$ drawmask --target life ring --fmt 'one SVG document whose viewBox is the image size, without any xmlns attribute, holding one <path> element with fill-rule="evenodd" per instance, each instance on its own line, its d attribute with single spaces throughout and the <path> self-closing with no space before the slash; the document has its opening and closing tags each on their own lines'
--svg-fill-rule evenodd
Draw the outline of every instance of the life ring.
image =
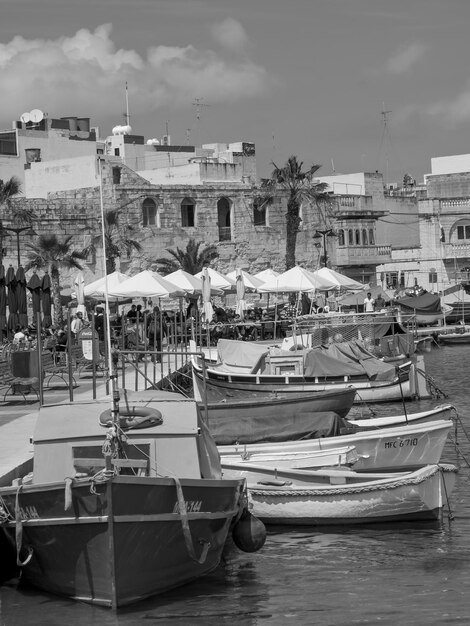
<svg viewBox="0 0 470 626">
<path fill-rule="evenodd" d="M 163 423 L 163 418 L 161 412 L 156 409 L 148 407 L 128 406 L 122 410 L 119 410 L 119 427 L 122 429 L 138 429 L 147 428 L 160 425 Z M 105 427 L 109 427 L 113 426 L 113 418 L 111 409 L 108 409 L 101 413 L 99 420 L 101 425 Z"/>
</svg>

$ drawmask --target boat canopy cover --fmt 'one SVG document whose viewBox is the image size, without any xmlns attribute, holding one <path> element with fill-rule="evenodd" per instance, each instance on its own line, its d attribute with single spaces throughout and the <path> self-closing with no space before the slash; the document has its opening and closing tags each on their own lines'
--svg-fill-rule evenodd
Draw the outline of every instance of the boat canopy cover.
<svg viewBox="0 0 470 626">
<path fill-rule="evenodd" d="M 441 301 L 438 295 L 429 293 L 425 293 L 414 297 L 406 297 L 395 301 L 402 309 L 410 309 L 410 313 L 414 310 L 425 313 L 439 313 L 441 310 Z"/>
<path fill-rule="evenodd" d="M 344 342 L 330 345 L 326 348 L 322 347 L 318 349 L 326 352 L 331 356 L 337 358 L 340 362 L 344 361 L 352 364 L 356 364 L 362 369 L 361 373 L 366 374 L 370 378 L 379 381 L 393 380 L 396 376 L 395 368 L 392 364 L 383 362 L 365 348 L 361 343 L 352 341 L 350 342 Z"/>
<path fill-rule="evenodd" d="M 217 345 L 218 361 L 227 366 L 232 370 L 236 369 L 248 373 L 258 364 L 260 360 L 268 354 L 268 346 L 252 342 L 245 342 L 234 340 L 220 339 Z"/>
<path fill-rule="evenodd" d="M 302 412 L 297 415 L 295 421 L 287 419 L 267 420 L 265 416 L 247 416 L 234 424 L 234 420 L 209 420 L 209 427 L 212 435 L 218 445 L 246 444 L 289 441 L 310 438 L 317 438 L 339 436 L 347 424 L 339 415 L 331 411 L 323 412 Z"/>
</svg>

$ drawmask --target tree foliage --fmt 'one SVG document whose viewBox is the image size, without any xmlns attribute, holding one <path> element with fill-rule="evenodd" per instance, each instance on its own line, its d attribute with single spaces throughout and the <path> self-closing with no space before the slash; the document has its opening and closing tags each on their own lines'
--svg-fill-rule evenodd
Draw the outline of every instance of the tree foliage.
<svg viewBox="0 0 470 626">
<path fill-rule="evenodd" d="M 262 181 L 258 202 L 272 203 L 276 196 L 287 196 L 286 229 L 286 252 L 285 257 L 286 271 L 296 265 L 295 259 L 297 236 L 301 222 L 300 209 L 304 205 L 314 207 L 316 214 L 316 221 L 319 225 L 327 223 L 328 210 L 331 205 L 330 195 L 326 192 L 327 184 L 315 181 L 314 176 L 322 165 L 313 165 L 307 170 L 303 170 L 304 164 L 295 156 L 290 156 L 285 165 L 280 167 L 273 163 L 274 169 L 270 178 Z"/>
<path fill-rule="evenodd" d="M 25 266 L 25 271 L 34 268 L 47 270 L 50 274 L 51 280 L 52 299 L 54 304 L 54 322 L 57 326 L 63 323 L 63 317 L 60 294 L 60 269 L 83 269 L 83 264 L 81 263 L 85 258 L 85 253 L 72 249 L 72 236 L 67 236 L 62 240 L 54 234 L 39 235 L 37 241 L 25 244 L 28 251 L 28 261 Z"/>
<path fill-rule="evenodd" d="M 105 211 L 104 216 L 106 259 L 106 273 L 109 274 L 116 270 L 116 259 L 120 258 L 124 255 L 129 256 L 133 251 L 137 252 L 141 252 L 143 248 L 139 241 L 134 237 L 138 234 L 136 228 L 123 219 L 124 214 L 123 207 L 119 207 Z M 92 236 L 91 242 L 82 252 L 87 256 L 91 254 L 96 255 L 98 249 L 102 248 L 102 236 L 100 227 L 99 232 Z"/>
<path fill-rule="evenodd" d="M 185 251 L 179 248 L 166 250 L 170 257 L 161 257 L 154 260 L 157 267 L 157 271 L 165 275 L 177 270 L 181 269 L 193 275 L 200 271 L 208 264 L 219 256 L 217 249 L 215 244 L 208 244 L 204 249 L 200 249 L 204 242 L 197 242 L 191 238 L 187 243 Z"/>
</svg>

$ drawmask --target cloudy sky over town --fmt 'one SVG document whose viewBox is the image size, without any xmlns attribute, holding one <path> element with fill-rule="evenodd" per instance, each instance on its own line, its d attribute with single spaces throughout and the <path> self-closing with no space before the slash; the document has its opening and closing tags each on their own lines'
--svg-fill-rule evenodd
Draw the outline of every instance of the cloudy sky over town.
<svg viewBox="0 0 470 626">
<path fill-rule="evenodd" d="M 123 124 L 126 106 L 125 85 L 127 81 L 132 132 L 159 139 L 168 129 L 173 144 L 248 141 L 256 142 L 260 174 L 269 174 L 273 160 L 279 166 L 293 153 L 307 164 L 322 164 L 321 174 L 381 170 L 389 180 L 401 180 L 405 172 L 420 180 L 430 169 L 431 157 L 470 152 L 470 102 L 469 39 L 470 7 L 469 0 L 177 0 L 0 0 L 0 80 L 2 87 L 0 128 L 5 129 L 24 112 L 38 107 L 53 117 L 89 115 L 105 137 L 115 125 Z"/>
</svg>

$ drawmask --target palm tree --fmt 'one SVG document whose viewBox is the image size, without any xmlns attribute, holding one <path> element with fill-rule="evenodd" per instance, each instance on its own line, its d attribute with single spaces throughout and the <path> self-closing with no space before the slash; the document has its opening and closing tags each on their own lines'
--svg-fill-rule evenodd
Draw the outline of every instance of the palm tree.
<svg viewBox="0 0 470 626">
<path fill-rule="evenodd" d="M 36 243 L 27 243 L 26 246 L 29 251 L 29 260 L 25 266 L 25 271 L 33 268 L 44 269 L 48 270 L 51 278 L 51 283 L 52 299 L 54 306 L 54 323 L 60 326 L 63 322 L 63 317 L 60 292 L 60 269 L 83 269 L 83 265 L 80 261 L 85 259 L 86 255 L 82 252 L 72 250 L 72 236 L 66 236 L 62 241 L 54 234 L 48 235 L 40 235 Z"/>
<path fill-rule="evenodd" d="M 303 171 L 303 162 L 299 162 L 296 156 L 290 156 L 285 165 L 281 168 L 272 163 L 274 169 L 270 178 L 262 181 L 258 202 L 271 203 L 275 195 L 287 194 L 286 233 L 286 254 L 285 258 L 286 270 L 290 269 L 296 265 L 295 259 L 297 235 L 301 221 L 300 210 L 303 203 L 314 204 L 318 212 L 318 224 L 326 223 L 326 210 L 330 205 L 331 201 L 330 196 L 326 192 L 327 184 L 315 182 L 314 175 L 320 169 L 321 165 L 313 165 L 307 170 Z"/>
<path fill-rule="evenodd" d="M 122 219 L 123 211 L 123 206 L 118 208 L 107 210 L 104 214 L 105 237 L 106 257 L 106 273 L 109 274 L 116 270 L 116 259 L 121 257 L 124 253 L 129 256 L 132 251 L 142 252 L 142 246 L 137 240 L 132 238 L 132 235 L 137 232 L 137 229 L 128 223 L 123 223 Z M 91 254 L 95 255 L 98 249 L 102 244 L 102 234 L 93 235 L 91 243 L 83 250 L 83 254 L 87 256 Z"/>
<path fill-rule="evenodd" d="M 19 205 L 13 206 L 11 200 L 22 193 L 21 184 L 19 179 L 14 176 L 6 181 L 0 180 L 0 207 L 2 210 L 0 217 L 0 264 L 3 257 L 3 238 L 6 233 L 5 227 L 3 226 L 4 208 L 8 209 L 10 219 L 16 227 L 25 227 L 30 226 L 33 218 L 33 211 L 27 207 L 23 207 Z"/>
<path fill-rule="evenodd" d="M 212 261 L 218 258 L 219 254 L 215 244 L 210 244 L 201 250 L 200 249 L 204 242 L 197 242 L 193 239 L 189 239 L 185 250 L 178 248 L 165 250 L 174 258 L 163 257 L 157 258 L 155 262 L 158 268 L 158 271 L 165 275 L 177 270 L 181 269 L 193 275 L 202 270 L 204 266 L 208 265 Z"/>
</svg>

